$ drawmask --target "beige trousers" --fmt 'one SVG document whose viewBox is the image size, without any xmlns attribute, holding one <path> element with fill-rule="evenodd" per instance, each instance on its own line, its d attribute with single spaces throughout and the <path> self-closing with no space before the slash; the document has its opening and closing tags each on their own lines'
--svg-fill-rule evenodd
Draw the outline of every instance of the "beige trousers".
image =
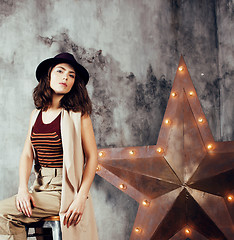
<svg viewBox="0 0 234 240">
<path fill-rule="evenodd" d="M 32 217 L 27 217 L 17 210 L 15 203 L 16 195 L 10 198 L 0 201 L 0 240 L 25 240 L 26 238 L 25 224 L 40 221 L 42 218 L 59 214 L 61 198 L 62 180 L 62 168 L 42 168 L 37 176 L 35 181 L 30 191 L 34 197 L 36 207 L 32 209 Z"/>
</svg>

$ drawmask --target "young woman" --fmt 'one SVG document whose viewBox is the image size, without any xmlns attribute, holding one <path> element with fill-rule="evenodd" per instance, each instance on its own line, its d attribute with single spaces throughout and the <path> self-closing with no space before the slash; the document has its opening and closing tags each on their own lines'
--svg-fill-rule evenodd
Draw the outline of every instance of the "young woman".
<svg viewBox="0 0 234 240">
<path fill-rule="evenodd" d="M 38 221 L 43 218 L 53 215 L 60 215 L 63 240 L 93 240 L 98 239 L 91 198 L 90 197 L 89 190 L 95 174 L 97 163 L 97 149 L 91 121 L 89 115 L 91 112 L 91 102 L 87 92 L 86 85 L 89 79 L 89 75 L 86 69 L 78 63 L 72 55 L 68 53 L 62 53 L 40 63 L 36 71 L 36 77 L 39 82 L 33 93 L 34 101 L 36 108 L 32 113 L 27 137 L 20 160 L 19 173 L 19 183 L 18 194 L 10 198 L 0 202 L 0 239 L 14 239 L 21 240 L 26 239 L 25 224 Z M 28 188 L 28 183 L 34 159 L 35 163 L 36 179 L 30 191 Z"/>
</svg>

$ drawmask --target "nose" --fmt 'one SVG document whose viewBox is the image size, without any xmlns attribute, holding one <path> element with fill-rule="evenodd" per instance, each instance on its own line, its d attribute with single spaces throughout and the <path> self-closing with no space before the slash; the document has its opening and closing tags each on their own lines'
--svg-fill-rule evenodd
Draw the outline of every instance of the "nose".
<svg viewBox="0 0 234 240">
<path fill-rule="evenodd" d="M 66 80 L 68 79 L 68 74 L 65 73 L 63 76 L 63 79 Z"/>
</svg>

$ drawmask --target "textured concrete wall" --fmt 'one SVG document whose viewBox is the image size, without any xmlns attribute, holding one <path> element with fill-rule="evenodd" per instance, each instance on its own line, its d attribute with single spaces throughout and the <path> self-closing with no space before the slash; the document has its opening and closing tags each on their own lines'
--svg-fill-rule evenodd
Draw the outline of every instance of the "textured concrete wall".
<svg viewBox="0 0 234 240">
<path fill-rule="evenodd" d="M 218 40 L 219 58 L 218 56 L 219 64 L 220 90 L 221 94 L 220 114 L 221 128 L 221 138 L 224 140 L 229 141 L 234 139 L 234 126 L 233 122 L 234 116 L 234 63 L 233 59 L 234 53 L 234 23 L 233 25 L 234 17 L 234 0 L 221 0 L 217 2 L 217 12 Z"/>
<path fill-rule="evenodd" d="M 199 97 L 213 134 L 216 140 L 233 140 L 234 135 L 233 126 L 234 111 L 233 106 L 233 55 L 233 1 L 229 0 L 218 1 L 200 0 L 194 1 L 170 0 L 115 0 L 111 1 L 103 0 L 73 0 L 69 1 L 63 0 L 52 1 L 44 0 L 32 1 L 28 0 L 8 1 L 0 0 L 0 7 L 0 108 L 1 112 L 0 119 L 0 153 L 0 199 L 5 198 L 17 192 L 18 172 L 18 163 L 27 130 L 29 115 L 33 108 L 33 104 L 31 96 L 33 89 L 37 83 L 34 76 L 35 69 L 39 62 L 62 51 L 72 52 L 81 63 L 88 68 L 91 76 L 88 88 L 94 109 L 92 117 L 98 147 L 113 147 L 147 145 L 151 145 L 156 143 L 161 123 L 179 60 L 180 54 L 183 54 Z M 92 187 L 94 202 L 100 240 L 112 239 L 117 240 L 128 239 L 130 234 L 138 206 L 136 202 L 102 179 L 97 176 Z"/>
</svg>

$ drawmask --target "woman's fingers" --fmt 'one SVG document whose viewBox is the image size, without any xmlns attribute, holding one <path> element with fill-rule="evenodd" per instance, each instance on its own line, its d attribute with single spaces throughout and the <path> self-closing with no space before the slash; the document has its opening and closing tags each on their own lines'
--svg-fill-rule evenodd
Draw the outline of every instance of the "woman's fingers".
<svg viewBox="0 0 234 240">
<path fill-rule="evenodd" d="M 68 229 L 72 224 L 76 225 L 80 222 L 82 214 L 77 213 L 79 212 L 73 211 L 68 211 L 64 218 L 64 223 L 65 227 L 67 224 Z"/>
<path fill-rule="evenodd" d="M 75 223 L 74 224 L 75 227 L 81 220 L 82 215 L 80 215 L 82 214 L 78 215 L 78 217 Z"/>
<path fill-rule="evenodd" d="M 23 203 L 24 209 L 26 214 L 24 215 L 28 215 L 26 216 L 30 217 L 30 210 L 28 202 L 24 201 Z"/>
<path fill-rule="evenodd" d="M 77 220 L 78 213 L 77 213 L 73 211 L 68 220 L 67 227 L 71 226 L 72 224 L 75 220 L 76 218 Z"/>
<path fill-rule="evenodd" d="M 24 215 L 27 216 L 27 215 L 23 202 L 19 202 L 20 207 Z"/>
<path fill-rule="evenodd" d="M 25 215 L 29 217 L 31 216 L 32 212 L 31 201 L 33 201 L 33 205 L 35 205 L 34 200 L 30 195 L 29 195 L 25 197 L 19 196 L 17 197 L 16 202 L 16 206 L 18 210 L 19 211 L 23 213 Z"/>
<path fill-rule="evenodd" d="M 81 216 L 81 214 L 76 214 L 76 215 L 73 220 L 73 223 L 75 226 L 78 220 Z"/>
<path fill-rule="evenodd" d="M 29 218 L 32 214 L 32 210 L 31 201 L 30 200 L 26 202 L 27 211 L 29 214 Z"/>
<path fill-rule="evenodd" d="M 69 221 L 70 216 L 72 213 L 72 211 L 67 211 L 67 212 L 64 217 L 64 223 L 63 221 L 64 225 L 67 225 L 68 223 L 68 219 Z"/>
</svg>

